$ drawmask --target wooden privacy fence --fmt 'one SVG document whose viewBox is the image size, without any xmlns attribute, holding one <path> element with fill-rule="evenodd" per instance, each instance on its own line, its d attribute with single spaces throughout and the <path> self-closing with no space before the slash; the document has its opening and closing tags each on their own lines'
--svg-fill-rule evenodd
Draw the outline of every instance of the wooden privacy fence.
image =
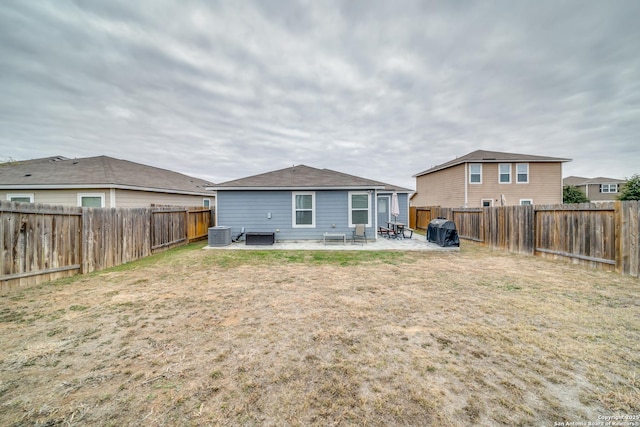
<svg viewBox="0 0 640 427">
<path fill-rule="evenodd" d="M 162 207 L 131 209 L 104 209 L 54 206 L 0 201 L 0 284 L 2 292 L 17 287 L 23 287 L 80 273 L 87 273 L 118 265 L 151 255 L 156 252 L 206 238 L 214 217 L 211 210 L 202 208 Z"/>
<path fill-rule="evenodd" d="M 454 221 L 460 238 L 475 241 L 492 248 L 523 254 L 568 258 L 577 263 L 588 264 L 594 267 L 617 271 L 623 274 L 640 277 L 640 201 L 627 201 L 598 204 L 570 204 L 543 206 L 519 206 L 480 208 L 411 207 L 410 227 L 426 230 L 431 219 L 441 217 Z"/>
</svg>

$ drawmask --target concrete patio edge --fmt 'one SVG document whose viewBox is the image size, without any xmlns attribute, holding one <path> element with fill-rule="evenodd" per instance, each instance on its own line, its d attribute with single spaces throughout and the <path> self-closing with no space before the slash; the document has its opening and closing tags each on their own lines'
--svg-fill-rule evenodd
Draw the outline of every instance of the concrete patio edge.
<svg viewBox="0 0 640 427">
<path fill-rule="evenodd" d="M 238 242 L 234 242 L 229 245 L 221 246 L 205 246 L 204 250 L 311 250 L 346 251 L 413 251 L 436 252 L 456 252 L 461 249 L 458 247 L 442 247 L 433 243 L 427 242 L 425 237 L 418 235 L 419 238 L 394 239 L 382 238 L 375 240 L 371 240 L 364 244 L 353 244 L 349 239 L 345 244 L 341 241 L 328 241 L 324 245 L 322 240 L 314 241 L 277 241 L 272 245 L 246 245 L 244 241 Z"/>
</svg>

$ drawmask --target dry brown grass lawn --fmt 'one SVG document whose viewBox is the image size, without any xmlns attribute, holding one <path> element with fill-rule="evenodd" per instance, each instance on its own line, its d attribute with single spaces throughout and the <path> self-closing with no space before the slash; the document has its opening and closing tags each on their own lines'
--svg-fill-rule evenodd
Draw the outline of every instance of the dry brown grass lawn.
<svg viewBox="0 0 640 427">
<path fill-rule="evenodd" d="M 640 280 L 558 262 L 491 251 L 465 242 L 460 253 L 279 252 L 203 251 L 197 245 L 172 251 L 123 267 L 20 291 L 0 297 L 0 425 L 553 425 L 560 422 L 599 422 L 599 416 L 640 415 Z"/>
</svg>

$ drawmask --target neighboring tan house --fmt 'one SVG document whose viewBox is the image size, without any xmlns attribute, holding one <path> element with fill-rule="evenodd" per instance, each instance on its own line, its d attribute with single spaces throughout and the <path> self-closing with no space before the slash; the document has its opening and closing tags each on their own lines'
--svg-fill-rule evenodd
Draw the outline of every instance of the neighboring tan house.
<svg viewBox="0 0 640 427">
<path fill-rule="evenodd" d="M 356 224 L 364 224 L 368 239 L 376 239 L 378 226 L 387 227 L 387 221 L 396 220 L 406 225 L 409 218 L 409 206 L 408 197 L 412 190 L 326 169 L 318 169 L 301 164 L 292 167 L 218 184 L 212 187 L 216 192 L 216 224 L 229 227 L 233 235 L 239 234 L 243 228 L 248 232 L 261 232 L 274 233 L 275 240 L 322 240 L 324 233 L 344 233 L 347 237 L 351 236 Z M 391 216 L 392 196 L 395 192 L 399 206 L 399 215 L 395 218 Z"/>
<path fill-rule="evenodd" d="M 604 177 L 590 178 L 570 176 L 563 179 L 563 183 L 564 187 L 573 186 L 585 194 L 587 198 L 592 202 L 603 202 L 616 201 L 622 188 L 627 181 L 625 180 Z"/>
<path fill-rule="evenodd" d="M 183 206 L 214 206 L 215 192 L 205 189 L 212 183 L 175 172 L 128 161 L 104 156 L 70 159 L 60 156 L 45 158 L 22 161 L 17 161 L 0 164 L 0 200 L 4 200 L 55 205 L 94 207 L 121 208 L 147 207 L 153 204 Z"/>
<path fill-rule="evenodd" d="M 479 150 L 414 175 L 416 179 L 416 192 L 411 201 L 412 206 L 470 207 L 480 207 L 534 204 L 561 204 L 563 200 L 562 181 L 562 164 L 570 159 Z"/>
</svg>

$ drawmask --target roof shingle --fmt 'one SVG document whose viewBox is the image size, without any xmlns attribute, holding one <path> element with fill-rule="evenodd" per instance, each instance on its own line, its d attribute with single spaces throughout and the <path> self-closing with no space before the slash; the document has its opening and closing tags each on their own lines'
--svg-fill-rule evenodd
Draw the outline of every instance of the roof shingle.
<svg viewBox="0 0 640 427">
<path fill-rule="evenodd" d="M 481 150 L 477 150 L 475 151 L 445 163 L 438 165 L 414 175 L 412 177 L 418 177 L 424 175 L 464 163 L 486 163 L 509 162 L 568 162 L 572 159 L 522 154 L 500 152 Z"/>
<path fill-rule="evenodd" d="M 327 169 L 319 169 L 303 165 L 297 165 L 292 167 L 225 182 L 212 187 L 217 190 L 234 189 L 301 189 L 306 188 L 311 189 L 326 188 L 382 189 L 390 191 L 411 192 L 412 190 L 372 180 Z"/>
<path fill-rule="evenodd" d="M 60 156 L 0 164 L 0 186 L 50 186 L 71 187 L 75 185 L 103 187 L 113 187 L 121 186 L 161 190 L 174 192 L 203 193 L 207 194 L 206 186 L 212 186 L 210 182 L 168 170 L 104 156 L 70 159 Z"/>
</svg>

